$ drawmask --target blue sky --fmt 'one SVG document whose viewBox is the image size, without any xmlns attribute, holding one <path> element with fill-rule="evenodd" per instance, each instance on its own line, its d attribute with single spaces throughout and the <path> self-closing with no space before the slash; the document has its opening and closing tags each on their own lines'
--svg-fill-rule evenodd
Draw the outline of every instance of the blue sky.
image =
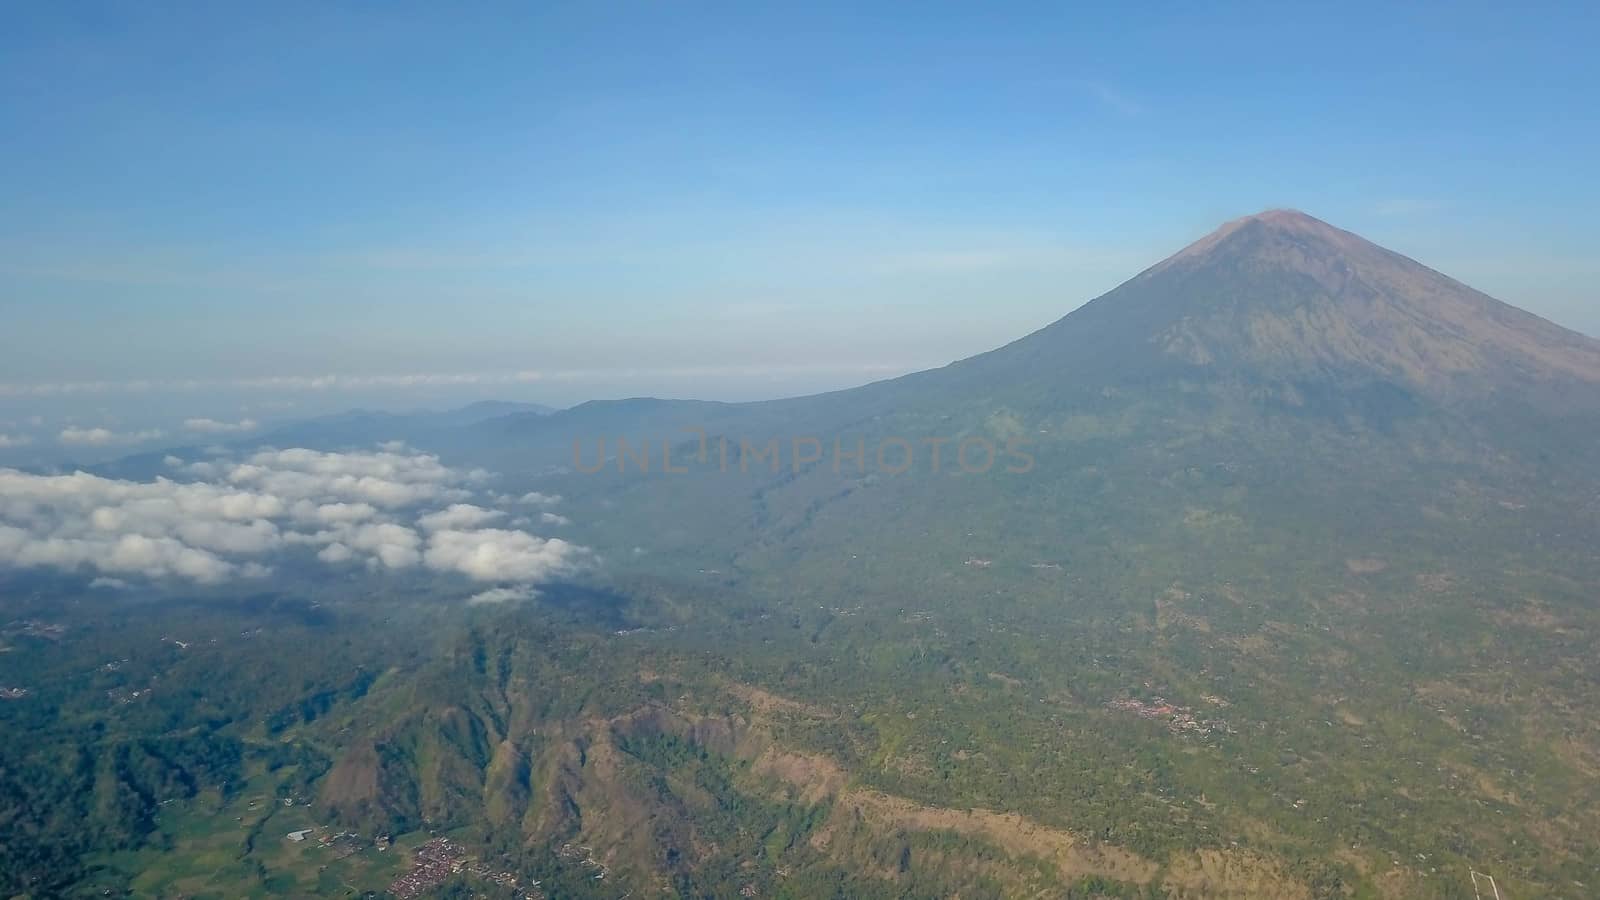
<svg viewBox="0 0 1600 900">
<path fill-rule="evenodd" d="M 0 434 L 24 432 L 32 415 L 115 426 L 153 415 L 237 418 L 376 402 L 398 407 L 489 396 L 562 402 L 623 394 L 757 397 L 841 386 L 982 351 L 1049 322 L 1229 218 L 1274 206 L 1297 206 L 1573 328 L 1600 335 L 1598 280 L 1600 14 L 1577 4 L 1511 10 L 1488 5 L 1292 4 L 899 4 L 588 2 L 576 4 L 8 4 L 0 19 Z M 145 381 L 136 395 L 93 382 Z"/>
</svg>

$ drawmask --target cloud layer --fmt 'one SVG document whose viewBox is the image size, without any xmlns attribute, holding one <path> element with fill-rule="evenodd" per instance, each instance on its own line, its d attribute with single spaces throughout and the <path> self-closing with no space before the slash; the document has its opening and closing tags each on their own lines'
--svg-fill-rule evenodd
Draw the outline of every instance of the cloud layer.
<svg viewBox="0 0 1600 900">
<path fill-rule="evenodd" d="M 930 364 L 925 362 L 869 362 L 816 364 L 634 367 L 534 371 L 426 372 L 363 375 L 331 374 L 288 375 L 244 378 L 147 379 L 108 381 L 36 382 L 0 382 L 0 398 L 117 394 L 182 393 L 229 389 L 255 391 L 310 392 L 406 388 L 521 385 L 548 382 L 603 380 L 622 378 L 700 378 L 741 377 L 762 378 L 783 375 L 879 375 L 917 370 Z"/>
<path fill-rule="evenodd" d="M 83 472 L 43 476 L 0 467 L 0 566 L 52 568 L 94 575 L 104 585 L 132 577 L 177 578 L 203 584 L 266 575 L 281 554 L 298 552 L 330 565 L 364 565 L 376 570 L 428 569 L 501 585 L 500 599 L 530 595 L 532 584 L 570 572 L 586 563 L 591 554 L 573 543 L 497 526 L 505 512 L 467 503 L 488 473 L 448 467 L 432 455 L 395 447 L 378 451 L 334 453 L 300 449 L 261 449 L 247 456 L 189 462 L 170 456 L 166 461 L 176 477 L 143 482 L 103 478 Z"/>
<path fill-rule="evenodd" d="M 61 443 L 94 446 L 104 446 L 118 444 L 134 444 L 159 439 L 165 435 L 159 430 L 150 430 L 127 432 L 117 432 L 101 427 L 88 428 L 76 427 L 67 427 L 59 433 L 58 438 Z"/>
<path fill-rule="evenodd" d="M 184 428 L 190 432 L 217 434 L 239 433 L 253 431 L 258 427 L 258 423 L 252 419 L 246 418 L 234 423 L 226 422 L 208 418 L 191 418 L 184 421 Z"/>
</svg>

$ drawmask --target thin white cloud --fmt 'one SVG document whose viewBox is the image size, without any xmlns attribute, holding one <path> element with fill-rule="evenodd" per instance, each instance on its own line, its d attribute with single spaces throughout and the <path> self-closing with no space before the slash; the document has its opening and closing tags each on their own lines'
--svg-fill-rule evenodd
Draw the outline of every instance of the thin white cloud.
<svg viewBox="0 0 1600 900">
<path fill-rule="evenodd" d="M 102 427 L 86 428 L 71 426 L 60 431 L 58 439 L 61 443 L 72 445 L 102 446 L 141 443 L 159 439 L 165 435 L 161 430 L 147 430 L 127 432 L 116 432 Z"/>
<path fill-rule="evenodd" d="M 1142 115 L 1145 111 L 1143 106 L 1123 91 L 1104 82 L 1091 79 L 1075 81 L 1076 88 L 1097 100 L 1100 104 L 1125 117 L 1132 118 Z"/>
<path fill-rule="evenodd" d="M 232 379 L 152 379 L 117 381 L 25 382 L 0 383 L 0 398 L 112 394 L 191 393 L 224 390 L 299 392 L 332 392 L 354 390 L 437 387 L 522 385 L 546 381 L 573 381 L 630 378 L 676 379 L 773 377 L 777 376 L 877 374 L 911 370 L 927 363 L 896 363 L 870 362 L 813 365 L 650 367 L 631 368 L 498 371 L 444 373 L 399 373 L 368 375 L 290 375 Z"/>
<path fill-rule="evenodd" d="M 517 586 L 492 588 L 473 595 L 466 600 L 467 605 L 490 605 L 527 600 L 537 596 L 537 591 L 530 586 L 524 585 Z"/>
<path fill-rule="evenodd" d="M 11 435 L 0 433 L 0 449 L 7 449 L 25 446 L 32 443 L 32 439 L 26 435 Z"/>
<path fill-rule="evenodd" d="M 1440 211 L 1441 207 L 1437 202 L 1428 199 L 1416 197 L 1392 197 L 1377 202 L 1373 207 L 1373 213 L 1379 217 L 1394 218 L 1420 216 Z"/>
<path fill-rule="evenodd" d="M 511 385 L 538 382 L 545 377 L 544 373 L 526 370 L 512 372 L 416 373 L 395 373 L 364 375 L 327 374 L 291 375 L 220 379 L 205 378 L 187 379 L 135 379 L 120 381 L 27 382 L 0 383 L 0 397 L 28 397 L 115 393 L 198 392 L 225 389 L 318 392 L 364 389 Z"/>
<path fill-rule="evenodd" d="M 540 517 L 540 521 L 545 524 L 562 526 L 571 524 L 571 520 L 564 516 L 549 512 L 543 512 Z"/>
<path fill-rule="evenodd" d="M 546 494 L 536 491 L 523 494 L 517 502 L 529 505 L 548 506 L 558 504 L 562 499 L 560 495 Z"/>
<path fill-rule="evenodd" d="M 1061 273 L 1099 269 L 1108 265 L 1134 267 L 1142 263 L 1143 258 L 1137 251 L 1078 243 L 1052 235 L 1031 235 L 1009 236 L 977 235 L 958 243 L 905 249 L 876 255 L 868 265 L 873 272 L 889 275 L 972 275 L 1021 271 Z"/>
<path fill-rule="evenodd" d="M 183 424 L 185 429 L 192 432 L 205 433 L 240 433 L 254 431 L 259 426 L 255 420 L 247 418 L 231 423 L 208 418 L 191 418 L 185 420 Z"/>
</svg>

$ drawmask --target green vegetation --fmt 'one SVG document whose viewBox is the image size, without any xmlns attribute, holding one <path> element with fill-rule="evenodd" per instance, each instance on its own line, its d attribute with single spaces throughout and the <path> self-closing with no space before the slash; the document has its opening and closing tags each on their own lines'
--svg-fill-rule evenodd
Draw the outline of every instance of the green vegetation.
<svg viewBox="0 0 1600 900">
<path fill-rule="evenodd" d="M 1597 862 L 1582 830 L 1594 824 L 1593 785 L 1579 767 L 1588 740 L 1562 712 L 1594 690 L 1530 667 L 1537 655 L 1564 654 L 1571 635 L 1511 623 L 1492 641 L 1453 647 L 1454 635 L 1499 621 L 1494 606 L 1416 646 L 1418 610 L 1350 611 L 1337 627 L 1281 619 L 1236 633 L 1157 621 L 1172 611 L 1131 618 L 1088 615 L 1054 631 L 1008 624 L 1013 608 L 827 611 L 679 603 L 670 631 L 657 621 L 629 634 L 573 623 L 571 609 L 538 605 L 463 615 L 424 646 L 404 643 L 414 627 L 373 628 L 359 604 L 312 628 L 219 601 L 204 610 L 82 608 L 60 641 L 17 641 L 0 663 L 9 682 L 45 672 L 52 687 L 0 707 L 8 733 L 31 736 L 5 742 L 5 889 L 12 894 L 287 896 L 381 890 L 402 868 L 405 839 L 448 828 L 487 860 L 576 897 L 596 891 L 591 870 L 559 856 L 563 843 L 584 842 L 610 867 L 607 884 L 661 884 L 682 895 L 725 896 L 751 884 L 764 896 L 936 896 L 958 881 L 977 897 L 1050 887 L 1074 896 L 1141 896 L 1139 892 L 1202 884 L 1196 852 L 1228 854 L 1265 884 L 1296 883 L 1311 896 L 1382 895 L 1399 882 L 1408 896 L 1458 896 L 1452 873 L 1487 859 L 1517 895 L 1559 894 Z M 960 818 L 970 809 L 1002 811 L 1148 862 L 1150 872 L 1081 874 L 1026 838 Z M 368 848 L 335 865 L 283 835 L 308 827 L 402 836 L 392 857 Z M 1200 734 L 1106 705 L 1109 700 L 1158 698 L 1225 726 Z M 845 781 L 808 794 L 805 772 L 786 782 L 763 748 L 832 762 Z M 871 792 L 945 814 L 844 802 L 839 790 Z M 1509 654 L 1531 662 L 1525 678 L 1511 683 L 1495 661 Z M 1197 589 L 1165 600 L 1195 617 L 1208 608 Z M 160 639 L 179 625 L 200 639 L 183 651 Z M 383 606 L 385 616 L 429 618 L 437 611 Z M 372 676 L 378 653 L 411 661 Z"/>
<path fill-rule="evenodd" d="M 941 370 L 841 394 L 752 406 L 624 401 L 502 425 L 492 446 L 453 445 L 463 461 L 507 472 L 503 489 L 561 493 L 572 539 L 604 553 L 600 572 L 516 606 L 465 608 L 440 604 L 442 582 L 279 573 L 268 592 L 144 599 L 87 595 L 79 580 L 7 577 L 0 590 L 0 686 L 27 689 L 0 706 L 0 895 L 291 895 L 381 892 L 435 831 L 547 896 L 868 897 L 1470 898 L 1469 869 L 1492 873 L 1507 897 L 1586 897 L 1600 872 L 1600 705 L 1597 414 L 1584 382 L 1595 350 L 1397 257 L 1308 227 L 1256 223 L 1157 267 L 1081 313 L 1003 350 Z M 1036 466 L 1026 474 L 720 466 L 679 445 L 688 473 L 560 473 L 572 436 L 629 433 L 681 441 L 684 425 L 757 441 L 797 433 L 831 441 L 1030 436 Z M 283 837 L 299 827 L 397 837 L 392 851 L 363 846 L 343 859 Z M 471 872 L 433 887 L 446 896 L 499 891 Z"/>
</svg>

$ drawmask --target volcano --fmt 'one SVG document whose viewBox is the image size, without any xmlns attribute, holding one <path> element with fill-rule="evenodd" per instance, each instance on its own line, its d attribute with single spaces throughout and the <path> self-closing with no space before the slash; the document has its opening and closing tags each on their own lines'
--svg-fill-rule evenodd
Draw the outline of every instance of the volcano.
<svg viewBox="0 0 1600 900">
<path fill-rule="evenodd" d="M 391 724 L 341 759 L 322 796 L 339 816 L 418 815 L 472 822 L 478 797 L 497 828 L 523 826 L 529 841 L 573 833 L 658 877 L 706 848 L 704 784 L 756 784 L 761 802 L 792 795 L 745 779 L 781 761 L 827 823 L 802 849 L 898 879 L 933 858 L 944 882 L 983 872 L 971 896 L 1044 896 L 1014 864 L 1041 850 L 1040 821 L 1071 830 L 1050 847 L 1097 847 L 1077 896 L 1458 897 L 1488 865 L 1521 896 L 1566 896 L 1595 870 L 1600 734 L 1582 713 L 1596 702 L 1600 577 L 1600 343 L 1495 300 L 1419 263 L 1296 211 L 1271 211 L 1233 221 L 1046 327 L 1001 348 L 937 369 L 834 393 L 744 405 L 635 398 L 474 425 L 449 452 L 507 474 L 500 490 L 561 496 L 560 536 L 595 549 L 623 607 L 550 596 L 542 605 L 606 631 L 568 651 L 509 612 L 429 683 L 450 687 L 422 705 L 408 695 L 377 717 Z M 559 684 L 549 661 L 584 646 L 583 674 L 636 652 L 661 653 L 606 696 L 641 698 L 638 710 L 525 729 L 555 703 L 518 685 Z M 688 694 L 695 683 L 725 684 L 764 672 L 760 704 L 710 719 L 727 701 Z M 1023 446 L 1034 464 L 974 471 L 957 463 L 962 445 Z M 671 766 L 717 758 L 745 756 L 725 783 L 668 775 Z M 592 460 L 597 439 L 611 442 L 597 471 L 573 471 L 573 442 Z M 779 834 L 768 820 L 740 820 L 740 833 Z M 696 451 L 726 441 L 732 456 Z"/>
<path fill-rule="evenodd" d="M 1600 343 L 1499 301 L 1408 258 L 1296 210 L 1271 210 L 1230 222 L 1046 328 L 1005 347 L 955 366 L 977 377 L 1016 377 L 1032 383 L 1066 379 L 1088 384 L 1157 377 L 1383 385 L 1449 403 L 1510 400 L 1592 407 L 1600 380 Z"/>
<path fill-rule="evenodd" d="M 1252 558 L 1258 572 L 1275 568 L 1263 547 L 1296 554 L 1291 569 L 1314 560 L 1338 571 L 1374 533 L 1447 555 L 1467 544 L 1593 568 L 1586 542 L 1600 489 L 1600 343 L 1485 295 L 1431 268 L 1301 212 L 1274 209 L 1232 221 L 1039 331 L 995 350 L 940 368 L 835 393 L 743 405 L 647 400 L 590 403 L 555 415 L 499 420 L 490 442 L 553 466 L 570 461 L 572 442 L 624 434 L 643 442 L 685 441 L 684 428 L 758 442 L 813 438 L 826 447 L 901 440 L 918 448 L 972 438 L 1029 443 L 1038 465 L 1024 478 L 962 478 L 925 464 L 926 454 L 906 473 L 836 471 L 829 461 L 738 473 L 696 472 L 679 479 L 615 476 L 573 479 L 561 493 L 637 512 L 646 526 L 684 537 L 673 549 L 714 568 L 781 585 L 802 565 L 819 590 L 863 590 L 890 596 L 940 568 L 933 563 L 968 548 L 983 559 L 1079 559 L 1085 576 L 1145 589 L 1187 566 L 1226 570 Z M 1516 528 L 1543 530 L 1537 548 L 1508 543 L 1485 506 L 1526 510 Z M 908 564 L 877 570 L 839 565 L 853 549 Z M 707 524 L 720 538 L 657 520 L 668 513 Z M 632 539 L 634 528 L 620 528 L 596 538 Z"/>
</svg>

